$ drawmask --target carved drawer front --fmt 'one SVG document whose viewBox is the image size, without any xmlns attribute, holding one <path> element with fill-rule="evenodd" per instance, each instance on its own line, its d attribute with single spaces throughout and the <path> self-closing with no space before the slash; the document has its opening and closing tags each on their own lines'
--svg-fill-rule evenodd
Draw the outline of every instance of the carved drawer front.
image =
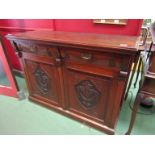
<svg viewBox="0 0 155 155">
<path fill-rule="evenodd" d="M 106 67 L 114 69 L 122 70 L 123 71 L 127 71 L 129 66 L 128 67 L 130 59 L 125 55 L 122 55 L 114 53 L 101 52 L 88 50 L 83 50 L 85 49 L 80 50 L 72 48 L 63 48 L 61 51 L 62 56 L 66 62 L 67 61 L 70 62 L 70 61 L 79 63 L 80 64 L 88 64 L 93 66 Z"/>
<path fill-rule="evenodd" d="M 59 76 L 57 71 L 54 67 L 53 65 L 46 64 L 39 62 L 35 62 L 30 60 L 24 59 L 25 70 L 26 74 L 26 78 L 28 85 L 30 95 L 43 101 L 50 102 L 48 103 L 54 104 L 59 106 L 60 104 L 60 97 L 59 93 L 60 91 Z"/>
<path fill-rule="evenodd" d="M 97 121 L 100 123 L 104 124 L 106 120 L 105 120 L 107 113 L 112 111 L 108 109 L 113 105 L 115 98 L 114 94 L 113 94 L 116 89 L 116 74 L 111 72 L 109 75 L 106 71 L 104 76 L 104 71 L 100 72 L 101 73 L 96 72 L 96 73 L 92 71 L 92 67 L 82 68 L 79 67 L 75 65 L 71 65 L 73 66 L 67 66 L 65 69 L 64 67 L 65 83 L 66 100 L 67 108 L 68 110 L 75 113 L 83 116 L 92 120 Z"/>
<path fill-rule="evenodd" d="M 13 41 L 12 43 L 16 51 L 20 51 L 30 53 L 32 53 L 36 55 L 43 56 L 52 57 L 56 57 L 58 55 L 58 51 L 57 47 L 52 46 L 39 43 L 30 41 Z"/>
</svg>

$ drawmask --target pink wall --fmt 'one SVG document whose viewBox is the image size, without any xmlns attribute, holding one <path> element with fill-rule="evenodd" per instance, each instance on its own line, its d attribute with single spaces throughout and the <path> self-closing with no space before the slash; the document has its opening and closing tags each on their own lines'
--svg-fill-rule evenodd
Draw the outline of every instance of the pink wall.
<svg viewBox="0 0 155 155">
<path fill-rule="evenodd" d="M 10 27 L 23 28 L 30 28 L 35 29 L 33 28 L 48 29 L 53 29 L 53 24 L 54 26 L 53 21 L 55 20 L 49 19 L 26 19 L 27 20 L 23 19 L 0 19 L 0 27 L 2 26 L 6 27 Z"/>
<path fill-rule="evenodd" d="M 139 35 L 140 31 L 140 28 L 142 24 L 143 19 L 128 19 L 128 21 L 127 25 L 110 25 L 98 24 L 94 24 L 92 21 L 92 19 L 25 19 L 27 20 L 23 19 L 1 19 L 0 22 L 0 27 L 12 27 L 30 29 L 50 29 L 58 31 L 64 31 L 81 32 L 100 33 L 108 34 L 112 34 L 131 35 Z"/>
<path fill-rule="evenodd" d="M 112 25 L 94 24 L 92 20 L 93 19 L 0 19 L 0 29 L 5 46 L 9 55 L 10 60 L 13 67 L 14 68 L 21 71 L 21 67 L 18 59 L 14 52 L 13 48 L 4 36 L 8 33 L 13 33 L 20 32 L 24 30 L 46 29 L 48 29 L 58 31 L 63 31 L 80 32 L 97 33 L 110 34 L 129 35 L 139 35 L 140 33 L 141 26 L 143 21 L 142 19 L 129 19 L 127 25 L 124 26 L 120 25 Z"/>
<path fill-rule="evenodd" d="M 10 42 L 8 42 L 10 41 L 6 39 L 5 36 L 6 35 L 10 32 L 0 32 L 1 36 L 2 34 L 2 38 L 6 51 L 7 51 L 10 62 L 13 68 L 17 70 L 22 70 L 20 63 L 16 54 L 15 53 L 15 52 Z"/>
<path fill-rule="evenodd" d="M 54 21 L 55 23 L 55 29 L 58 31 L 68 31 L 83 32 L 98 33 L 109 34 L 113 34 L 130 35 L 139 35 L 141 26 L 143 20 L 141 19 L 129 19 L 127 25 L 110 25 L 98 24 L 94 24 L 91 19 L 58 19 Z"/>
<path fill-rule="evenodd" d="M 2 36 L 3 41 L 7 52 L 8 52 L 9 59 L 14 69 L 18 70 L 22 70 L 20 63 L 11 44 L 5 37 L 6 34 L 11 33 L 15 33 L 23 31 L 23 29 L 31 30 L 40 29 L 49 29 L 53 30 L 53 25 L 54 27 L 53 21 L 55 20 L 47 19 L 43 19 L 35 20 L 29 19 L 25 20 L 21 19 L 18 20 L 14 19 L 0 19 L 0 28 L 1 32 L 0 33 Z"/>
</svg>

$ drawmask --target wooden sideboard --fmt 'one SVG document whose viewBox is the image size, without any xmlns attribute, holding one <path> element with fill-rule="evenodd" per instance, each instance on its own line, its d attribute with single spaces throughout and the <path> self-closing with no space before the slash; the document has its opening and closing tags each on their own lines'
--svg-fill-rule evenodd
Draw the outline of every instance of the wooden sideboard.
<svg viewBox="0 0 155 155">
<path fill-rule="evenodd" d="M 94 34 L 84 33 L 67 32 L 47 31 L 44 30 L 40 31 L 33 31 L 5 36 L 9 39 L 22 61 L 29 92 L 29 99 L 44 106 L 48 107 L 67 116 L 80 121 L 98 129 L 108 134 L 114 134 L 115 128 L 123 100 L 132 64 L 132 63 L 139 54 L 138 47 L 139 37 Z"/>
</svg>

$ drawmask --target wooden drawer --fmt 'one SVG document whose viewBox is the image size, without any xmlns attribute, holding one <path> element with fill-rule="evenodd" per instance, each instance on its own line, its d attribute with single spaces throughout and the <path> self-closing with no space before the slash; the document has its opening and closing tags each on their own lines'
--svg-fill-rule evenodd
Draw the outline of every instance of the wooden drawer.
<svg viewBox="0 0 155 155">
<path fill-rule="evenodd" d="M 59 55 L 58 48 L 54 46 L 48 45 L 44 45 L 46 44 L 36 42 L 28 41 L 13 41 L 12 43 L 16 51 L 20 51 L 34 54 L 35 55 L 41 56 L 52 57 L 58 57 Z"/>
<path fill-rule="evenodd" d="M 75 62 L 80 64 L 84 64 L 84 65 L 88 64 L 92 66 L 101 67 L 106 67 L 114 69 L 117 69 L 123 71 L 128 71 L 129 66 L 127 65 L 131 64 L 129 62 L 130 60 L 127 55 L 121 55 L 114 53 L 101 52 L 90 50 L 79 49 L 69 48 L 64 48 L 61 50 L 61 54 L 64 59 L 65 62 Z"/>
</svg>

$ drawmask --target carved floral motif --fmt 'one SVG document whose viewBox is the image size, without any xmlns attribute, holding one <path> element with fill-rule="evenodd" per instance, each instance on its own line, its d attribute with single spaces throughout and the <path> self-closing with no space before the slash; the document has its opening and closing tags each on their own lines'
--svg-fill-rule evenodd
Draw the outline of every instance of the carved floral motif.
<svg viewBox="0 0 155 155">
<path fill-rule="evenodd" d="M 82 81 L 77 84 L 76 85 L 75 87 L 77 96 L 80 102 L 84 107 L 89 108 L 93 107 L 98 103 L 101 96 L 101 93 L 90 80 L 84 80 Z"/>
<path fill-rule="evenodd" d="M 49 90 L 50 85 L 50 81 L 48 76 L 43 70 L 40 66 L 38 66 L 35 71 L 34 73 L 35 77 L 37 83 L 39 88 L 40 88 L 40 90 L 43 94 L 47 94 Z"/>
</svg>

